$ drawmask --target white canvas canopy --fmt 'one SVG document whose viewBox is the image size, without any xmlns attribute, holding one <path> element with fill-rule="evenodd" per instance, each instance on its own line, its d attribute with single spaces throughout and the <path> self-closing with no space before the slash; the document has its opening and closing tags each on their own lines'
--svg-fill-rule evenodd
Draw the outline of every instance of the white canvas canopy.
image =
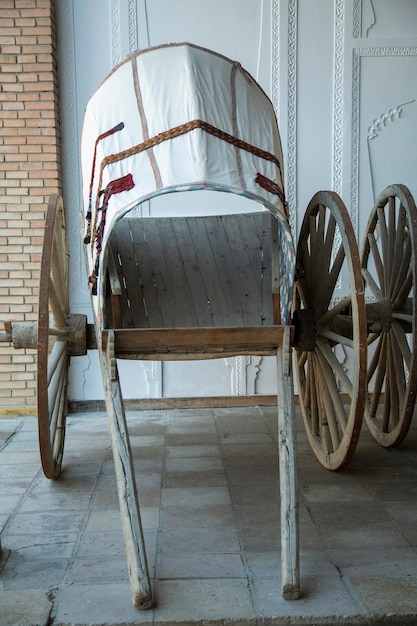
<svg viewBox="0 0 417 626">
<path fill-rule="evenodd" d="M 89 101 L 86 109 L 82 137 L 82 165 L 84 205 L 87 222 L 86 231 L 92 273 L 93 293 L 101 294 L 100 257 L 104 257 L 106 243 L 116 222 L 134 207 L 155 196 L 175 191 L 211 189 L 243 195 L 257 202 L 254 210 L 270 210 L 280 220 L 284 268 L 282 272 L 290 282 L 293 253 L 291 238 L 285 214 L 282 155 L 279 133 L 272 104 L 255 80 L 236 62 L 208 50 L 184 43 L 168 45 L 144 50 L 131 55 L 114 69 L 99 87 Z M 291 289 L 287 288 L 282 300 L 288 299 Z M 283 314 L 288 317 L 288 302 L 284 306 Z"/>
</svg>

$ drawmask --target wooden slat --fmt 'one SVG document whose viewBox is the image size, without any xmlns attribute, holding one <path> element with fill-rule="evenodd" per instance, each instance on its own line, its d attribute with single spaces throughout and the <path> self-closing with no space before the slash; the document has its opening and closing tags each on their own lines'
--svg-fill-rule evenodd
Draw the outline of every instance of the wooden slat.
<svg viewBox="0 0 417 626">
<path fill-rule="evenodd" d="M 189 285 L 193 298 L 193 305 L 197 320 L 198 326 L 210 326 L 214 325 L 213 316 L 209 304 L 207 293 L 200 272 L 198 256 L 197 252 L 194 247 L 190 231 L 186 220 L 172 220 L 173 229 L 175 233 L 179 248 L 179 252 L 183 261 L 185 277 Z"/>
<path fill-rule="evenodd" d="M 226 325 L 229 323 L 230 313 L 227 300 L 221 285 L 221 279 L 218 273 L 217 266 L 213 259 L 213 255 L 208 236 L 203 222 L 191 218 L 187 220 L 194 248 L 198 256 L 199 266 L 201 276 L 205 289 L 211 312 L 215 325 Z"/>
<path fill-rule="evenodd" d="M 240 295 L 243 287 L 240 283 L 238 273 L 238 265 L 229 245 L 226 233 L 226 229 L 227 223 L 226 218 L 211 217 L 204 221 L 205 230 L 210 252 L 212 256 L 212 263 L 217 272 L 219 284 L 227 304 L 223 311 L 224 317 L 228 316 L 229 322 L 235 325 L 242 325 L 245 316 L 244 311 L 245 303 L 241 301 Z M 214 321 L 216 322 L 219 318 L 217 312 Z"/>
<path fill-rule="evenodd" d="M 222 357 L 226 354 L 275 354 L 277 348 L 282 342 L 285 326 L 269 326 L 259 327 L 224 327 L 195 329 L 191 328 L 135 329 L 117 329 L 113 331 L 115 336 L 115 350 L 117 358 L 141 358 L 147 355 L 155 357 L 165 356 L 173 360 L 180 355 L 198 355 L 204 359 L 207 355 Z M 109 331 L 102 330 L 102 348 L 106 349 Z M 292 333 L 294 327 L 290 327 Z"/>
<path fill-rule="evenodd" d="M 252 264 L 253 258 L 257 253 L 260 260 L 260 255 L 256 238 L 256 232 L 251 228 L 252 246 L 248 246 L 242 237 L 240 228 L 248 230 L 250 223 L 250 216 L 226 216 L 219 222 L 220 230 L 218 237 L 213 239 L 213 245 L 217 243 L 221 248 L 225 266 L 230 265 L 232 272 L 230 280 L 231 288 L 231 295 L 234 302 L 238 304 L 244 324 L 256 323 L 261 324 L 260 314 L 262 266 L 259 262 L 256 279 Z M 216 259 L 221 259 L 220 253 L 216 253 Z M 224 276 L 223 265 L 219 270 Z"/>
<path fill-rule="evenodd" d="M 175 218 L 147 218 L 123 219 L 116 227 L 111 239 L 112 253 L 121 263 L 118 268 L 123 294 L 121 298 L 123 328 L 162 328 L 214 326 L 251 326 L 272 324 L 271 264 L 271 216 L 267 212 L 246 215 Z"/>
<path fill-rule="evenodd" d="M 158 222 L 153 222 L 160 238 L 161 248 L 158 253 L 164 258 L 165 262 L 164 268 L 167 276 L 167 295 L 172 314 L 175 321 L 175 325 L 179 324 L 183 326 L 198 326 L 198 319 L 195 311 L 192 290 L 188 283 L 185 271 L 184 263 L 181 256 L 175 232 L 172 225 L 172 220 L 161 220 Z"/>
<path fill-rule="evenodd" d="M 130 232 L 129 221 L 121 220 L 118 224 L 114 234 L 114 240 L 113 253 L 122 288 L 122 293 L 120 300 L 122 313 L 121 315 L 123 327 L 135 327 L 139 324 L 142 326 L 148 326 L 146 313 L 143 302 L 140 283 L 136 265 L 135 252 Z"/>
<path fill-rule="evenodd" d="M 140 292 L 141 303 L 144 308 L 146 319 L 146 324 L 141 324 L 139 318 L 135 317 L 136 309 L 132 304 L 132 314 L 135 320 L 134 327 L 139 327 L 143 325 L 150 326 L 157 325 L 155 326 L 163 325 L 162 313 L 159 305 L 159 301 L 155 275 L 156 269 L 150 262 L 148 252 L 148 244 L 145 233 L 143 231 L 141 220 L 128 219 L 130 235 L 134 251 L 137 276 L 136 280 L 137 288 Z"/>
</svg>

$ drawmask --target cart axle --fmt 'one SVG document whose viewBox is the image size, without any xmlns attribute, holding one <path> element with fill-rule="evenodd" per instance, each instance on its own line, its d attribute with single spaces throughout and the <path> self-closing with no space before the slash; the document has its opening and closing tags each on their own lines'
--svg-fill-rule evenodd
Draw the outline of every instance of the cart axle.
<svg viewBox="0 0 417 626">
<path fill-rule="evenodd" d="M 96 348 L 94 326 L 87 324 L 87 316 L 80 314 L 70 314 L 66 320 L 67 324 L 65 327 L 53 327 L 49 329 L 49 334 L 57 337 L 66 343 L 66 348 L 68 356 L 82 356 L 86 354 L 88 349 L 92 349 Z M 5 331 L 0 331 L 0 343 L 11 343 L 15 349 L 37 349 L 38 345 L 38 326 L 37 322 L 4 322 Z"/>
</svg>

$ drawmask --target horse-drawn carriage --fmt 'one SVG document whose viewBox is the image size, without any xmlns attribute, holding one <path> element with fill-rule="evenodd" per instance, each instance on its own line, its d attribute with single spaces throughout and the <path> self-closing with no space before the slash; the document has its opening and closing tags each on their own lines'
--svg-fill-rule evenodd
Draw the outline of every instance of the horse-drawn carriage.
<svg viewBox="0 0 417 626">
<path fill-rule="evenodd" d="M 176 44 L 145 50 L 131 55 L 111 72 L 88 102 L 82 136 L 83 209 L 83 236 L 95 324 L 89 325 L 84 315 L 71 314 L 68 293 L 68 255 L 62 197 L 52 197 L 47 212 L 41 270 L 38 325 L 8 324 L 2 338 L 18 347 L 38 347 L 38 413 L 41 460 L 46 477 L 59 477 L 64 444 L 69 358 L 94 348 L 98 351 L 110 428 L 133 602 L 137 606 L 148 609 L 152 601 L 128 432 L 118 372 L 118 359 L 145 360 L 211 359 L 240 355 L 276 355 L 281 507 L 282 596 L 294 600 L 299 594 L 297 481 L 292 353 L 297 376 L 299 402 L 311 447 L 324 468 L 341 469 L 351 460 L 357 443 L 363 416 L 381 445 L 397 445 L 406 434 L 413 412 L 416 382 L 415 351 L 416 208 L 410 193 L 403 186 L 391 186 L 381 194 L 371 214 L 360 258 L 348 212 L 335 192 L 318 191 L 308 206 L 295 250 L 285 203 L 283 161 L 279 133 L 272 104 L 255 80 L 237 62 L 190 44 Z M 192 203 L 181 203 L 184 192 L 194 191 Z"/>
</svg>

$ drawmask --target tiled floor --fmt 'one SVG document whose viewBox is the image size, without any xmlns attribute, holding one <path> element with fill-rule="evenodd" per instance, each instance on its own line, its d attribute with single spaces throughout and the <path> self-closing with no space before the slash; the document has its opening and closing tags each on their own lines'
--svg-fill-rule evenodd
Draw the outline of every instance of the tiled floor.
<svg viewBox="0 0 417 626">
<path fill-rule="evenodd" d="M 69 416 L 62 477 L 57 481 L 47 481 L 40 470 L 35 418 L 0 419 L 0 533 L 3 550 L 0 566 L 0 626 L 173 624 L 236 625 L 283 624 L 417 624 L 417 431 L 414 425 L 400 449 L 383 451 L 371 438 L 364 426 L 355 458 L 347 470 L 331 474 L 318 465 L 307 444 L 301 423 L 298 435 L 300 499 L 301 565 L 302 596 L 298 601 L 286 602 L 280 596 L 279 500 L 276 440 L 276 409 L 272 407 L 171 410 L 129 412 L 128 420 L 150 569 L 156 601 L 155 609 L 143 612 L 132 608 L 106 414 L 83 413 Z"/>
</svg>

